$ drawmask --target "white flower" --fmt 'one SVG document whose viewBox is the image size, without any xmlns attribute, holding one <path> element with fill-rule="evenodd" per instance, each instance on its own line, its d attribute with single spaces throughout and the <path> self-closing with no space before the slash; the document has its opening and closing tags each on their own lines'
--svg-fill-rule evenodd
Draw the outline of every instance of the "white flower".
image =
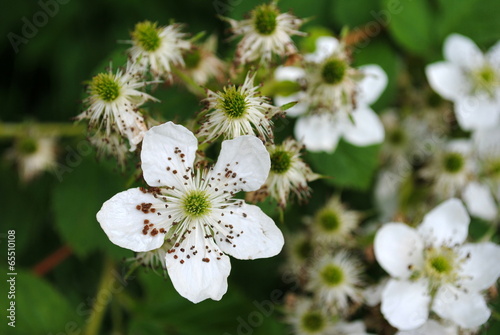
<svg viewBox="0 0 500 335">
<path fill-rule="evenodd" d="M 312 255 L 314 251 L 312 242 L 309 235 L 303 231 L 299 233 L 288 234 L 285 239 L 286 240 L 285 247 L 287 257 L 286 268 L 291 271 L 295 275 L 300 275 Z"/>
<path fill-rule="evenodd" d="M 362 271 L 361 264 L 354 258 L 348 255 L 348 253 L 342 250 L 336 253 L 333 257 L 328 254 L 321 257 L 309 270 L 309 281 L 307 285 L 308 289 L 315 294 L 322 303 L 323 308 L 327 310 L 334 310 L 340 313 L 345 313 L 350 300 L 354 302 L 360 302 L 362 298 L 360 287 L 362 283 L 360 278 Z"/>
<path fill-rule="evenodd" d="M 102 129 L 106 137 L 110 136 L 112 132 L 117 132 L 129 140 L 130 147 L 130 151 L 134 151 L 137 144 L 141 142 L 147 127 L 142 116 L 137 111 L 138 107 L 148 100 L 158 101 L 148 94 L 138 90 L 148 84 L 147 82 L 142 82 L 136 73 L 131 72 L 133 65 L 128 62 L 126 71 L 118 70 L 116 74 L 112 74 L 111 70 L 107 73 L 101 73 L 93 77 L 88 89 L 90 96 L 84 100 L 84 103 L 89 105 L 88 109 L 76 117 L 75 120 L 89 119 L 89 127 L 95 128 L 98 134 Z"/>
<path fill-rule="evenodd" d="M 494 128 L 484 129 L 474 132 L 473 137 L 474 149 L 478 157 L 480 166 L 481 174 L 485 181 L 492 189 L 498 200 L 500 201 L 500 126 Z"/>
<path fill-rule="evenodd" d="M 248 73 L 245 79 L 244 84 L 238 87 L 232 85 L 225 87 L 222 92 L 215 92 L 208 90 L 208 95 L 205 100 L 206 106 L 205 110 L 207 113 L 197 135 L 205 138 L 204 142 L 210 142 L 222 136 L 226 139 L 232 139 L 244 135 L 256 135 L 264 141 L 273 139 L 272 123 L 271 118 L 282 111 L 279 108 L 269 104 L 269 100 L 265 97 L 258 95 L 259 86 L 253 84 L 256 73 L 252 74 Z"/>
<path fill-rule="evenodd" d="M 260 140 L 253 136 L 242 136 L 236 139 L 223 142 L 218 161 L 212 168 L 200 170 L 193 167 L 197 146 L 197 139 L 191 132 L 182 126 L 170 122 L 150 129 L 145 135 L 141 155 L 143 175 L 151 190 L 135 188 L 119 193 L 104 203 L 96 218 L 112 242 L 122 247 L 138 252 L 154 250 L 166 243 L 171 243 L 172 247 L 167 251 L 166 262 L 168 273 L 176 290 L 184 297 L 195 303 L 210 298 L 219 301 L 227 289 L 227 280 L 230 270 L 229 255 L 239 259 L 253 259 L 273 256 L 279 253 L 284 243 L 283 236 L 272 220 L 256 206 L 248 205 L 242 200 L 232 198 L 238 191 L 250 191 L 258 189 L 266 180 L 270 167 L 269 154 Z"/>
<path fill-rule="evenodd" d="M 277 80 L 300 81 L 305 76 L 307 91 L 290 95 L 285 98 L 278 96 L 277 103 L 299 100 L 298 104 L 289 110 L 294 116 L 310 111 L 299 118 L 295 126 L 295 137 L 306 145 L 307 150 L 333 152 L 342 136 L 349 143 L 359 146 L 365 146 L 382 142 L 384 138 L 384 129 L 378 115 L 368 106 L 376 101 L 387 85 L 387 77 L 384 71 L 377 65 L 366 65 L 355 69 L 349 66 L 347 57 L 343 44 L 333 37 L 319 37 L 316 42 L 317 46 L 315 54 L 305 55 L 311 64 L 301 71 L 294 67 L 280 67 L 275 75 Z"/>
<path fill-rule="evenodd" d="M 395 334 L 397 335 L 458 335 L 459 333 L 457 327 L 453 325 L 445 325 L 438 322 L 434 320 L 428 320 L 425 324 L 418 328 L 413 330 L 405 331 L 400 331 Z"/>
<path fill-rule="evenodd" d="M 53 137 L 39 137 L 28 135 L 17 140 L 13 148 L 12 148 L 6 153 L 6 157 L 16 162 L 20 178 L 24 182 L 29 182 L 44 171 L 48 171 L 54 168 L 56 164 L 56 139 Z"/>
<path fill-rule="evenodd" d="M 280 13 L 274 1 L 273 3 L 260 5 L 251 11 L 249 19 L 238 21 L 228 18 L 224 18 L 231 26 L 231 31 L 235 36 L 244 35 L 237 47 L 236 54 L 236 63 L 245 64 L 260 59 L 260 64 L 265 65 L 269 65 L 272 59 L 272 55 L 275 54 L 281 57 L 296 54 L 297 50 L 291 38 L 292 35 L 299 35 L 303 36 L 306 35 L 298 30 L 303 21 L 288 13 Z"/>
<path fill-rule="evenodd" d="M 334 196 L 316 213 L 312 222 L 312 230 L 315 240 L 325 245 L 340 244 L 349 244 L 353 231 L 359 225 L 359 215 L 357 212 L 349 210 L 343 205 L 338 197 Z"/>
<path fill-rule="evenodd" d="M 445 61 L 438 62 L 427 66 L 426 73 L 431 87 L 443 97 L 454 102 L 455 113 L 459 124 L 465 130 L 472 130 L 499 125 L 500 115 L 500 43 L 495 44 L 485 55 L 480 51 L 473 41 L 466 37 L 458 34 L 451 34 L 444 42 L 444 55 Z"/>
<path fill-rule="evenodd" d="M 145 21 L 136 24 L 134 31 L 131 33 L 132 41 L 127 41 L 133 45 L 128 52 L 130 56 L 137 66 L 137 69 L 143 73 L 149 69 L 153 73 L 155 77 L 163 77 L 167 79 L 171 79 L 172 66 L 184 67 L 184 61 L 182 55 L 183 51 L 191 49 L 191 42 L 184 40 L 186 34 L 181 32 L 182 25 L 176 24 L 172 24 L 165 27 L 157 27 L 157 23 L 153 23 L 149 21 Z"/>
<path fill-rule="evenodd" d="M 475 243 L 464 243 L 467 236 L 470 219 L 460 200 L 453 198 L 446 201 L 428 213 L 419 227 L 415 229 L 401 223 L 387 223 L 375 235 L 374 250 L 377 261 L 393 278 L 389 280 L 382 294 L 381 311 L 390 324 L 401 330 L 411 330 L 422 326 L 428 319 L 430 309 L 443 319 L 450 320 L 462 328 L 475 328 L 485 323 L 491 315 L 481 292 L 495 283 L 500 273 L 500 247 L 492 242 Z"/>
<path fill-rule="evenodd" d="M 307 183 L 318 179 L 320 176 L 312 172 L 310 168 L 300 157 L 300 151 L 303 146 L 298 142 L 292 139 L 287 139 L 280 145 L 272 145 L 268 147 L 271 161 L 271 167 L 269 175 L 263 187 L 269 192 L 270 196 L 278 201 L 280 207 L 286 207 L 287 200 L 292 192 L 296 195 L 299 201 L 303 201 L 310 196 L 311 190 Z"/>
</svg>

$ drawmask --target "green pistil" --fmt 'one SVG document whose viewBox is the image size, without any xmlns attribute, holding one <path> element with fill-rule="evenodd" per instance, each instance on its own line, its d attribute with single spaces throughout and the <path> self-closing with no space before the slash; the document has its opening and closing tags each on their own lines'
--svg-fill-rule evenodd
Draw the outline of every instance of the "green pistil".
<svg viewBox="0 0 500 335">
<path fill-rule="evenodd" d="M 346 72 L 347 66 L 345 62 L 339 59 L 329 59 L 323 66 L 322 70 L 321 75 L 324 81 L 329 84 L 337 84 L 342 81 L 344 77 Z"/>
<path fill-rule="evenodd" d="M 338 230 L 340 226 L 340 221 L 339 217 L 337 213 L 331 210 L 324 210 L 319 213 L 319 218 L 318 216 L 319 223 L 323 229 L 329 232 L 333 232 Z"/>
<path fill-rule="evenodd" d="M 312 251 L 312 244 L 307 240 L 303 240 L 305 241 L 301 241 L 296 247 L 296 253 L 299 257 L 300 259 L 304 260 L 308 258 L 311 255 Z"/>
<path fill-rule="evenodd" d="M 120 93 L 120 87 L 119 83 L 115 79 L 114 75 L 107 73 L 101 73 L 92 78 L 91 86 L 91 90 L 92 94 L 99 96 L 100 99 L 106 102 L 110 102 L 115 100 L 119 97 Z"/>
<path fill-rule="evenodd" d="M 303 328 L 310 332 L 315 332 L 319 331 L 323 329 L 325 325 L 325 319 L 323 315 L 319 312 L 317 311 L 309 311 L 303 315 L 301 319 L 301 323 Z"/>
<path fill-rule="evenodd" d="M 321 270 L 320 275 L 324 282 L 325 283 L 329 286 L 337 286 L 343 282 L 344 277 L 344 273 L 342 269 L 338 266 L 332 264 L 327 266 Z"/>
<path fill-rule="evenodd" d="M 400 129 L 396 129 L 391 132 L 388 133 L 388 140 L 391 144 L 395 145 L 399 145 L 405 142 L 405 133 Z"/>
<path fill-rule="evenodd" d="M 201 54 L 199 49 L 195 49 L 188 52 L 184 55 L 184 59 L 186 67 L 186 68 L 190 69 L 194 69 L 197 68 L 201 60 Z"/>
<path fill-rule="evenodd" d="M 455 282 L 457 278 L 457 274 L 455 270 L 457 262 L 457 256 L 453 249 L 445 247 L 437 249 L 432 248 L 426 250 L 425 260 L 426 258 L 425 267 L 425 272 L 427 276 L 431 278 L 431 284 L 436 285 L 442 284 L 444 282 Z"/>
<path fill-rule="evenodd" d="M 185 214 L 190 217 L 199 217 L 207 214 L 210 210 L 211 204 L 205 192 L 199 191 L 194 191 L 184 197 L 182 203 Z"/>
<path fill-rule="evenodd" d="M 27 155 L 32 154 L 36 152 L 38 148 L 38 144 L 36 140 L 32 138 L 26 137 L 27 138 L 22 138 L 18 144 L 18 149 L 20 153 Z"/>
<path fill-rule="evenodd" d="M 490 66 L 487 65 L 482 68 L 473 74 L 473 76 L 477 90 L 484 91 L 488 92 L 490 94 L 494 94 L 495 88 L 500 83 L 498 80 L 497 75 L 494 69 Z"/>
<path fill-rule="evenodd" d="M 485 170 L 485 172 L 487 176 L 495 178 L 500 177 L 500 160 L 498 161 L 493 161 L 486 163 Z"/>
<path fill-rule="evenodd" d="M 277 150 L 272 153 L 270 158 L 271 160 L 271 171 L 277 174 L 284 174 L 290 169 L 292 161 L 291 162 L 292 155 L 288 152 L 284 150 Z"/>
<path fill-rule="evenodd" d="M 245 113 L 247 109 L 247 103 L 245 99 L 245 96 L 240 93 L 233 85 L 229 87 L 224 89 L 224 92 L 220 95 L 222 95 L 222 99 L 220 100 L 221 108 L 224 112 L 228 118 L 234 119 L 241 118 Z"/>
<path fill-rule="evenodd" d="M 275 6 L 271 4 L 262 5 L 255 8 L 252 13 L 253 23 L 255 29 L 259 34 L 264 35 L 270 35 L 276 30 L 277 24 L 277 19 L 279 12 Z"/>
<path fill-rule="evenodd" d="M 149 21 L 145 21 L 136 24 L 135 29 L 132 33 L 132 39 L 143 49 L 148 52 L 152 52 L 158 49 L 161 43 L 161 38 L 158 31 L 157 23 L 153 23 Z"/>
<path fill-rule="evenodd" d="M 437 273 L 441 274 L 445 274 L 450 272 L 453 268 L 449 261 L 446 257 L 442 256 L 436 256 L 431 259 L 430 260 L 430 265 Z"/>
<path fill-rule="evenodd" d="M 450 152 L 445 155 L 444 158 L 443 162 L 444 168 L 448 173 L 456 173 L 461 171 L 464 165 L 464 158 L 460 153 L 454 152 Z"/>
</svg>

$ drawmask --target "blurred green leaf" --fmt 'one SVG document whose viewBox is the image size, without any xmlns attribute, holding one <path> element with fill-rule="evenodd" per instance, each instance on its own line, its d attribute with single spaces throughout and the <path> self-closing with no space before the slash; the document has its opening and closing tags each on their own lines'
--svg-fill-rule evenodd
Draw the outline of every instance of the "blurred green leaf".
<svg viewBox="0 0 500 335">
<path fill-rule="evenodd" d="M 336 150 L 333 154 L 323 153 L 309 153 L 307 156 L 311 162 L 314 171 L 332 178 L 324 180 L 330 184 L 336 186 L 363 190 L 367 190 L 371 184 L 374 173 L 378 165 L 378 153 L 381 146 L 377 145 L 362 147 L 358 147 L 341 140 Z"/>
<path fill-rule="evenodd" d="M 363 25 L 368 22 L 376 20 L 379 5 L 377 1 L 369 0 L 340 0 L 336 1 L 332 1 L 330 9 L 332 17 L 338 24 L 352 28 Z"/>
<path fill-rule="evenodd" d="M 100 226 L 96 219 L 96 215 L 103 203 L 117 193 L 125 190 L 123 179 L 119 172 L 88 158 L 76 155 L 72 165 L 65 166 L 71 170 L 61 174 L 62 182 L 55 186 L 53 193 L 53 205 L 56 227 L 62 237 L 74 250 L 78 256 L 83 257 L 94 251 L 101 249 L 109 251 L 116 257 L 120 258 L 128 254 L 126 250 L 115 246 L 111 243 Z"/>
<path fill-rule="evenodd" d="M 15 329 L 6 324 L 11 321 L 4 317 L 0 325 L 0 333 L 5 334 L 34 334 L 32 335 L 52 333 L 56 334 L 68 332 L 68 329 L 76 330 L 81 323 L 81 318 L 77 313 L 76 309 L 71 307 L 63 295 L 43 279 L 37 277 L 31 273 L 23 270 L 18 270 L 15 279 L 15 299 L 7 299 L 7 290 L 8 286 L 5 286 L 5 296 L 2 300 L 1 307 L 3 315 L 7 315 L 6 310 L 10 307 L 9 303 L 15 301 Z M 2 268 L 3 274 L 7 273 L 7 268 Z M 5 275 L 3 281 L 5 284 Z"/>
</svg>

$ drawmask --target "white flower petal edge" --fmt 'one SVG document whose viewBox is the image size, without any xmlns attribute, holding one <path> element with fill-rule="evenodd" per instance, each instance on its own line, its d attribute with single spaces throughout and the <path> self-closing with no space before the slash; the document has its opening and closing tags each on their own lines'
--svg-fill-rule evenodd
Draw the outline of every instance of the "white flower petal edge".
<svg viewBox="0 0 500 335">
<path fill-rule="evenodd" d="M 240 207 L 236 206 L 227 208 L 226 215 L 231 217 L 230 222 L 234 237 L 228 244 L 226 241 L 217 241 L 219 246 L 222 251 L 238 259 L 254 259 L 271 257 L 277 255 L 281 251 L 284 244 L 284 238 L 282 233 L 271 218 L 266 215 L 259 207 L 252 205 L 244 204 Z"/>
<path fill-rule="evenodd" d="M 500 65 L 500 41 L 497 42 L 497 43 L 490 48 L 486 55 L 487 59 L 491 64 L 495 64 Z"/>
<path fill-rule="evenodd" d="M 424 244 L 416 230 L 402 223 L 387 223 L 376 233 L 374 244 L 374 251 L 377 260 L 382 267 L 387 272 L 393 277 L 404 279 L 408 279 L 415 268 L 421 268 L 424 262 L 423 255 Z"/>
<path fill-rule="evenodd" d="M 365 76 L 358 84 L 359 89 L 357 99 L 358 97 L 358 104 L 364 105 L 362 104 L 370 105 L 378 99 L 385 89 L 387 85 L 388 81 L 387 75 L 383 69 L 378 65 L 371 64 L 369 65 L 360 66 L 358 69 L 362 71 Z"/>
<path fill-rule="evenodd" d="M 298 119 L 295 125 L 295 138 L 303 143 L 306 147 L 308 151 L 320 151 L 333 152 L 337 146 L 341 136 L 341 132 L 333 121 L 329 115 L 321 114 L 317 115 L 305 116 Z"/>
<path fill-rule="evenodd" d="M 445 59 L 453 63 L 465 68 L 475 68 L 483 63 L 484 59 L 482 52 L 472 40 L 465 36 L 457 34 L 452 34 L 446 38 L 444 45 L 444 55 Z"/>
<path fill-rule="evenodd" d="M 120 192 L 104 203 L 102 207 L 96 216 L 102 228 L 112 242 L 118 246 L 138 252 L 149 251 L 161 247 L 164 242 L 164 235 L 160 234 L 153 236 L 149 234 L 146 235 L 142 233 L 144 225 L 144 220 L 148 220 L 154 223 L 158 216 L 148 211 L 143 211 L 136 206 L 141 206 L 141 204 L 157 203 L 160 201 L 149 193 L 144 193 L 137 188 Z"/>
<path fill-rule="evenodd" d="M 384 127 L 379 117 L 371 108 L 360 106 L 351 113 L 354 123 L 349 120 L 343 125 L 343 136 L 346 141 L 357 146 L 366 146 L 383 142 L 385 135 Z"/>
<path fill-rule="evenodd" d="M 480 293 L 472 292 L 467 293 L 451 285 L 447 285 L 440 288 L 435 296 L 432 308 L 440 317 L 451 320 L 461 327 L 469 329 L 478 327 L 486 322 L 490 316 L 491 312 L 486 304 L 484 297 Z"/>
<path fill-rule="evenodd" d="M 314 53 L 304 55 L 305 60 L 310 62 L 319 63 L 321 62 L 333 54 L 340 45 L 340 42 L 334 37 L 323 36 L 316 39 L 316 49 Z"/>
<path fill-rule="evenodd" d="M 492 102 L 485 97 L 467 96 L 456 101 L 455 102 L 455 114 L 458 122 L 462 129 L 467 130 L 474 130 L 493 127 L 499 124 L 500 118 L 500 109 L 497 102 Z"/>
<path fill-rule="evenodd" d="M 448 100 L 455 101 L 469 94 L 470 88 L 467 79 L 462 71 L 456 66 L 447 62 L 437 62 L 427 66 L 425 70 L 430 86 L 440 95 Z"/>
<path fill-rule="evenodd" d="M 471 291 L 479 291 L 484 290 L 495 284 L 495 283 L 500 275 L 500 246 L 490 242 L 482 242 L 484 243 L 464 244 L 460 249 L 460 255 L 466 259 L 460 268 L 460 272 L 459 274 L 463 279 L 463 286 Z"/>
<path fill-rule="evenodd" d="M 230 185 L 226 186 L 231 189 L 235 186 L 244 191 L 253 191 L 259 189 L 265 182 L 269 173 L 271 164 L 270 157 L 261 140 L 254 136 L 248 135 L 244 135 L 231 140 L 222 142 L 221 150 L 216 164 L 211 173 L 211 177 L 223 176 L 227 175 L 230 171 L 235 181 Z"/>
<path fill-rule="evenodd" d="M 141 156 L 143 176 L 149 186 L 174 186 L 179 187 L 183 182 L 181 174 L 185 172 L 187 166 L 192 168 L 198 146 L 198 142 L 194 134 L 181 125 L 177 125 L 172 122 L 153 127 L 145 134 L 143 141 Z M 167 171 L 166 167 L 172 165 L 179 170 L 178 179 L 172 177 L 172 173 Z"/>
<path fill-rule="evenodd" d="M 465 188 L 462 194 L 462 197 L 470 213 L 474 216 L 487 220 L 492 220 L 496 217 L 498 213 L 498 209 L 491 192 L 488 186 L 481 184 L 477 182 L 470 182 Z"/>
<path fill-rule="evenodd" d="M 434 320 L 428 320 L 424 325 L 416 329 L 407 331 L 399 331 L 394 335 L 459 335 L 455 327 L 446 327 L 442 325 L 438 322 Z"/>
<path fill-rule="evenodd" d="M 464 242 L 467 237 L 470 218 L 462 202 L 456 198 L 452 198 L 442 203 L 426 214 L 421 225 L 418 227 L 418 231 L 423 238 L 429 241 L 430 244 L 437 247 L 444 245 L 452 246 L 456 244 L 460 244 Z"/>
<path fill-rule="evenodd" d="M 421 280 L 413 282 L 390 279 L 382 295 L 381 311 L 384 316 L 389 322 L 393 326 L 401 330 L 409 330 L 417 328 L 423 325 L 428 320 L 429 304 L 431 299 L 428 293 L 428 284 L 426 280 Z"/>
<path fill-rule="evenodd" d="M 202 229 L 196 229 L 178 246 L 188 251 L 191 246 L 198 246 L 196 254 L 191 254 L 189 259 L 184 262 L 180 262 L 176 253 L 167 253 L 166 260 L 167 270 L 175 289 L 179 292 L 179 294 L 192 302 L 197 303 L 207 299 L 220 300 L 226 292 L 228 287 L 227 278 L 229 276 L 231 267 L 228 255 L 220 253 L 216 254 L 218 249 L 213 240 L 204 238 Z M 204 245 L 208 248 L 201 247 Z"/>
</svg>

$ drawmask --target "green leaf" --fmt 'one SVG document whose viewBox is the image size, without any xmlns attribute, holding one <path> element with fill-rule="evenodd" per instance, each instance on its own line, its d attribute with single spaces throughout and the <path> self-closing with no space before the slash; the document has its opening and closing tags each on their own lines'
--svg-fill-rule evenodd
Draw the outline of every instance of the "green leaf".
<svg viewBox="0 0 500 335">
<path fill-rule="evenodd" d="M 388 24 L 388 30 L 395 41 L 407 50 L 419 56 L 426 57 L 429 55 L 429 50 L 433 50 L 433 46 L 437 44 L 435 36 L 433 14 L 429 4 L 426 0 L 417 1 L 409 0 L 382 0 L 382 4 L 386 18 L 385 20 Z"/>
<path fill-rule="evenodd" d="M 5 289 L 5 297 L 0 304 L 4 316 L 0 326 L 0 333 L 5 334 L 46 334 L 51 333 L 55 334 L 66 333 L 70 333 L 78 328 L 82 324 L 81 318 L 77 313 L 76 309 L 72 308 L 63 295 L 54 288 L 51 284 L 27 271 L 18 270 L 13 282 L 14 284 L 15 297 L 11 299 L 7 297 L 11 285 L 2 285 Z M 12 321 L 4 317 L 9 314 L 5 311 L 11 307 L 11 302 L 15 302 L 15 328 L 9 327 L 7 323 Z M 11 276 L 4 276 L 3 281 L 11 278 Z M 3 274 L 7 273 L 7 268 L 2 268 Z"/>
<path fill-rule="evenodd" d="M 53 193 L 53 208 L 55 215 L 55 221 L 57 230 L 62 237 L 73 249 L 78 256 L 83 257 L 94 251 L 101 249 L 109 251 L 116 257 L 120 258 L 131 253 L 113 245 L 104 233 L 96 219 L 96 215 L 103 203 L 117 193 L 125 190 L 123 179 L 118 172 L 114 171 L 110 168 L 96 162 L 89 157 L 75 156 L 73 164 L 65 167 L 70 169 L 60 175 L 62 182 L 55 186 Z"/>
<path fill-rule="evenodd" d="M 309 153 L 307 156 L 311 163 L 315 172 L 320 173 L 331 178 L 323 180 L 328 183 L 335 186 L 364 190 L 368 189 L 371 184 L 374 173 L 378 165 L 378 153 L 381 146 L 375 145 L 363 147 L 358 147 L 341 140 L 336 150 L 333 154 L 325 153 Z"/>
<path fill-rule="evenodd" d="M 340 0 L 336 1 L 332 1 L 330 9 L 331 15 L 335 22 L 342 26 L 346 26 L 353 28 L 364 24 L 371 21 L 375 22 L 379 12 L 378 9 L 379 6 L 377 2 L 372 0 Z"/>
</svg>

